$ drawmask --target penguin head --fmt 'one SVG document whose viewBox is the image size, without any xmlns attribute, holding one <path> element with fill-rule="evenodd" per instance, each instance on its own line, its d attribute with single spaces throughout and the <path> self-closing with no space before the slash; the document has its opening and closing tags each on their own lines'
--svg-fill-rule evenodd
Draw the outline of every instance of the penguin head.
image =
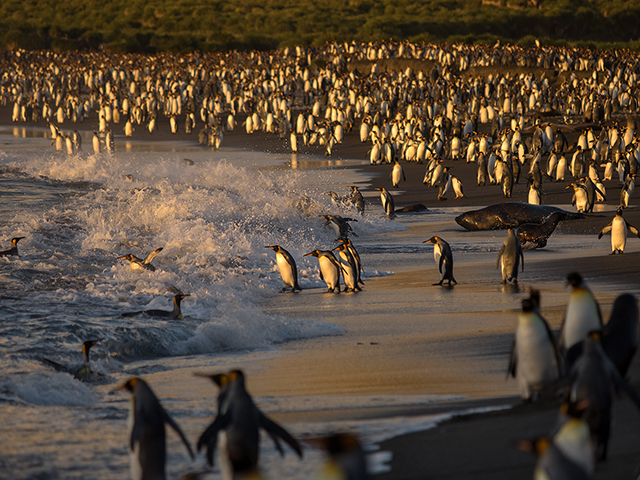
<svg viewBox="0 0 640 480">
<path fill-rule="evenodd" d="M 616 212 L 616 216 L 622 216 L 623 212 L 622 208 L 618 208 Z"/>
<path fill-rule="evenodd" d="M 177 303 L 175 304 L 180 305 L 181 301 L 185 298 L 191 295 L 189 294 L 178 294 L 174 296 L 174 303 Z"/>
<path fill-rule="evenodd" d="M 319 250 L 315 250 L 309 253 L 304 255 L 305 256 L 310 256 L 319 257 Z"/>
<path fill-rule="evenodd" d="M 265 246 L 265 248 L 268 248 L 274 250 L 276 252 L 280 251 L 280 247 L 281 248 L 279 245 L 275 245 L 271 246 Z"/>
<path fill-rule="evenodd" d="M 119 259 L 125 259 L 131 261 L 133 261 L 133 255 L 131 254 L 126 254 L 126 255 L 119 257 L 116 258 Z"/>
<path fill-rule="evenodd" d="M 84 342 L 82 346 L 82 350 L 83 356 L 88 363 L 89 357 L 89 352 L 92 346 L 93 346 L 105 339 L 103 338 L 99 338 L 101 339 L 93 340 L 89 340 Z"/>
<path fill-rule="evenodd" d="M 16 237 L 11 240 L 12 247 L 16 247 L 18 242 L 22 239 L 26 238 L 24 237 Z"/>
<path fill-rule="evenodd" d="M 522 308 L 523 312 L 530 312 L 534 311 L 536 307 L 535 306 L 534 301 L 533 303 L 531 299 L 523 299 L 522 302 Z"/>
<path fill-rule="evenodd" d="M 434 236 L 429 239 L 422 242 L 423 243 L 437 243 L 438 239 L 438 237 L 436 236 Z"/>
<path fill-rule="evenodd" d="M 567 283 L 573 287 L 576 288 L 581 286 L 583 282 L 583 279 L 580 273 L 576 272 L 571 272 L 567 277 Z"/>
<path fill-rule="evenodd" d="M 144 382 L 138 377 L 132 377 L 126 382 L 118 388 L 117 387 L 116 391 L 121 391 L 126 390 L 131 392 L 135 392 L 134 391 L 136 387 L 139 383 Z"/>
</svg>

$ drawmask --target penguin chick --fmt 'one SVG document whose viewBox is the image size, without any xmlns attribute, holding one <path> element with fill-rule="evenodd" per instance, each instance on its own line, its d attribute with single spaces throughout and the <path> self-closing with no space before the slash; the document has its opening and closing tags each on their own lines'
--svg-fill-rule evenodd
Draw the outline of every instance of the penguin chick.
<svg viewBox="0 0 640 480">
<path fill-rule="evenodd" d="M 628 230 L 639 238 L 640 238 L 640 233 L 637 228 L 628 223 L 622 216 L 623 211 L 620 207 L 616 212 L 616 215 L 612 221 L 601 230 L 597 239 L 601 239 L 604 234 L 611 232 L 611 242 L 612 254 L 624 253 L 624 249 L 626 245 L 627 237 L 627 230 Z"/>
<path fill-rule="evenodd" d="M 327 284 L 328 289 L 328 293 L 333 293 L 336 288 L 338 293 L 340 293 L 340 274 L 341 268 L 339 263 L 335 258 L 332 251 L 322 250 L 315 250 L 303 256 L 313 256 L 318 258 L 320 278 Z"/>
<path fill-rule="evenodd" d="M 497 268 L 501 268 L 502 280 L 503 285 L 509 282 L 517 283 L 518 269 L 521 259 L 522 261 L 522 270 L 524 270 L 524 258 L 521 244 L 515 233 L 514 229 L 508 228 L 507 236 L 499 252 L 497 260 Z"/>
<path fill-rule="evenodd" d="M 132 398 L 129 421 L 129 442 L 131 475 L 134 480 L 152 479 L 157 480 L 165 480 L 166 447 L 165 440 L 165 423 L 169 424 L 179 436 L 187 448 L 190 456 L 194 460 L 194 455 L 188 442 L 181 429 L 163 408 L 154 393 L 144 380 L 135 377 L 130 379 L 115 391 L 122 391 L 126 390 L 132 393 Z"/>
<path fill-rule="evenodd" d="M 199 440 L 197 446 L 198 451 L 206 445 L 208 462 L 212 467 L 214 463 L 213 455 L 216 448 L 219 433 L 223 433 L 223 440 L 221 444 L 221 470 L 224 466 L 223 478 L 234 478 L 238 472 L 256 471 L 258 465 L 260 429 L 264 429 L 274 442 L 279 452 L 284 455 L 281 445 L 280 440 L 286 442 L 302 458 L 302 450 L 298 442 L 283 428 L 271 420 L 261 412 L 246 389 L 244 373 L 240 370 L 234 370 L 226 374 L 217 374 L 213 375 L 197 374 L 200 376 L 209 378 L 221 388 L 217 399 L 218 413 L 212 424 L 204 431 Z"/>
<path fill-rule="evenodd" d="M 180 306 L 182 300 L 191 294 L 176 294 L 173 299 L 173 310 L 169 311 L 164 310 L 152 309 L 142 311 L 130 312 L 124 313 L 120 315 L 123 317 L 128 317 L 140 315 L 145 314 L 149 316 L 170 319 L 179 319 L 183 318 Z"/>
<path fill-rule="evenodd" d="M 434 259 L 438 267 L 441 277 L 440 282 L 433 285 L 442 285 L 445 280 L 448 280 L 448 285 L 457 284 L 457 282 L 453 276 L 453 258 L 452 251 L 448 242 L 437 236 L 434 236 L 422 243 L 434 243 Z"/>
<path fill-rule="evenodd" d="M 93 380 L 94 380 L 94 373 L 91 368 L 90 363 L 90 349 L 95 345 L 105 339 L 101 338 L 96 340 L 89 340 L 82 343 L 82 356 L 83 360 L 81 365 L 73 365 L 65 366 L 46 358 L 42 358 L 43 361 L 57 370 L 73 375 L 78 380 L 87 382 Z"/>
<path fill-rule="evenodd" d="M 556 343 L 548 323 L 539 313 L 539 292 L 533 291 L 530 298 L 522 300 L 522 311 L 518 317 L 517 327 L 512 347 L 509 363 L 508 374 L 517 379 L 522 399 L 526 401 L 531 401 L 537 398 L 560 377 L 561 358 Z"/>
<path fill-rule="evenodd" d="M 298 278 L 296 262 L 287 250 L 278 245 L 264 247 L 274 250 L 276 253 L 276 262 L 281 275 L 284 286 L 281 292 L 285 292 L 287 287 L 291 287 L 293 293 L 297 290 L 302 290 L 298 284 Z"/>
<path fill-rule="evenodd" d="M 19 256 L 17 245 L 20 240 L 26 238 L 24 237 L 16 237 L 11 240 L 11 248 L 7 250 L 3 251 L 0 251 L 0 256 Z"/>
<path fill-rule="evenodd" d="M 320 445 L 327 453 L 329 457 L 327 462 L 317 476 L 316 480 L 365 480 L 369 478 L 365 454 L 356 436 L 348 433 L 337 433 L 326 437 L 318 439 L 311 439 L 311 443 Z"/>
<path fill-rule="evenodd" d="M 145 259 L 141 259 L 136 256 L 132 254 L 128 254 L 121 257 L 117 257 L 117 259 L 125 259 L 129 261 L 132 269 L 145 269 L 153 272 L 157 269 L 151 264 L 151 262 L 163 248 L 161 247 L 148 254 Z"/>
</svg>

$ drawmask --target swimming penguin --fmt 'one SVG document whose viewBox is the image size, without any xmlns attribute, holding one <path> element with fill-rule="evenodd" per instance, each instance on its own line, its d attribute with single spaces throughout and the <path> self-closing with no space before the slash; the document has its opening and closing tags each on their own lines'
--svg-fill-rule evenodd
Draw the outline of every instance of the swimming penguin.
<svg viewBox="0 0 640 480">
<path fill-rule="evenodd" d="M 152 265 L 151 266 L 151 261 L 156 257 L 159 252 L 163 250 L 163 246 L 149 253 L 145 259 L 141 259 L 136 256 L 132 254 L 128 254 L 121 257 L 117 257 L 117 259 L 125 259 L 129 261 L 132 269 L 145 269 L 153 272 L 157 269 Z"/>
<path fill-rule="evenodd" d="M 388 177 L 392 180 L 392 185 L 394 188 L 398 188 L 401 179 L 406 181 L 405 173 L 404 173 L 403 169 L 398 160 L 395 160 L 393 168 Z"/>
<path fill-rule="evenodd" d="M 349 234 L 354 234 L 352 235 L 358 236 L 353 230 L 351 226 L 348 222 L 357 221 L 356 219 L 348 218 L 344 218 L 339 215 L 319 215 L 327 220 L 327 225 L 332 225 L 338 236 L 338 238 L 348 238 Z"/>
<path fill-rule="evenodd" d="M 628 223 L 622 216 L 623 211 L 621 207 L 616 211 L 616 215 L 612 221 L 601 230 L 597 239 L 601 239 L 604 234 L 611 232 L 611 242 L 612 254 L 623 253 L 626 245 L 627 237 L 627 229 L 632 233 L 640 238 L 640 233 L 637 228 Z"/>
<path fill-rule="evenodd" d="M 448 280 L 448 285 L 457 284 L 457 282 L 453 276 L 453 258 L 452 251 L 449 244 L 443 238 L 436 236 L 434 236 L 422 243 L 434 243 L 434 259 L 441 275 L 441 279 L 439 283 L 433 285 L 442 285 L 445 280 Z"/>
<path fill-rule="evenodd" d="M 179 436 L 189 452 L 190 458 L 195 459 L 188 441 L 180 428 L 164 409 L 151 389 L 144 380 L 135 377 L 130 379 L 116 391 L 129 390 L 132 394 L 132 398 L 129 419 L 129 433 L 130 467 L 133 480 L 144 480 L 148 479 L 165 480 L 166 447 L 165 436 L 165 423 L 169 424 Z"/>
<path fill-rule="evenodd" d="M 375 188 L 381 192 L 381 200 L 383 208 L 389 219 L 393 219 L 395 215 L 395 206 L 394 201 L 392 196 L 384 186 L 380 188 Z"/>
<path fill-rule="evenodd" d="M 353 257 L 355 261 L 356 265 L 357 277 L 357 282 L 362 285 L 365 285 L 361 277 L 364 271 L 360 257 L 355 247 L 350 239 L 346 238 L 347 239 L 337 239 L 336 241 L 340 242 L 346 245 L 346 246 Z"/>
<path fill-rule="evenodd" d="M 332 251 L 322 250 L 315 250 L 303 256 L 313 256 L 318 258 L 320 277 L 327 285 L 328 289 L 328 293 L 333 293 L 337 288 L 337 293 L 340 293 L 340 276 L 341 268 L 339 263 L 335 258 Z"/>
<path fill-rule="evenodd" d="M 16 237 L 11 239 L 11 248 L 7 250 L 3 251 L 0 251 L 0 256 L 19 256 L 17 245 L 20 240 L 26 238 L 24 237 Z"/>
<path fill-rule="evenodd" d="M 594 465 L 590 433 L 588 423 L 581 418 L 569 417 L 558 429 L 553 438 L 543 437 L 532 440 L 518 441 L 518 448 L 535 453 L 538 458 L 534 473 L 534 479 L 563 480 L 593 480 Z"/>
<path fill-rule="evenodd" d="M 370 477 L 367 471 L 367 463 L 363 448 L 355 435 L 348 433 L 336 433 L 320 439 L 311 439 L 311 443 L 316 443 L 323 447 L 326 451 L 329 457 L 328 461 L 324 464 L 321 471 L 317 477 L 317 480 L 366 480 Z"/>
<path fill-rule="evenodd" d="M 522 399 L 526 401 L 535 400 L 540 395 L 558 379 L 561 373 L 561 358 L 554 337 L 546 320 L 539 313 L 539 292 L 533 291 L 528 299 L 522 300 L 522 312 L 518 317 L 517 327 L 510 356 L 508 372 L 512 377 L 517 378 Z"/>
<path fill-rule="evenodd" d="M 302 290 L 298 284 L 297 266 L 295 261 L 288 251 L 278 245 L 264 247 L 274 250 L 276 253 L 276 262 L 281 275 L 284 286 L 281 292 L 285 292 L 287 287 L 291 287 L 293 293 L 297 290 Z"/>
<path fill-rule="evenodd" d="M 361 215 L 364 214 L 365 208 L 365 202 L 363 197 L 357 186 L 350 186 L 352 192 L 350 198 L 351 202 L 355 205 L 356 209 Z"/>
<path fill-rule="evenodd" d="M 163 318 L 170 319 L 174 320 L 183 318 L 180 306 L 182 300 L 191 294 L 176 294 L 173 299 L 173 310 L 169 311 L 164 310 L 152 309 L 141 311 L 131 312 L 127 312 L 120 315 L 123 317 L 128 317 L 135 316 L 143 314 L 153 317 Z"/>
<path fill-rule="evenodd" d="M 356 262 L 346 244 L 342 243 L 333 249 L 333 251 L 338 250 L 339 262 L 341 268 L 345 287 L 344 291 L 346 292 L 350 291 L 357 292 L 361 290 L 358 284 L 358 267 Z"/>
<path fill-rule="evenodd" d="M 214 461 L 214 453 L 217 446 L 218 434 L 222 434 L 220 462 L 223 478 L 228 479 L 235 478 L 234 473 L 257 469 L 259 456 L 260 429 L 264 429 L 274 442 L 279 452 L 284 455 L 281 445 L 280 440 L 285 442 L 302 458 L 302 450 L 298 442 L 286 430 L 263 414 L 255 404 L 251 396 L 246 389 L 244 373 L 240 370 L 233 370 L 227 374 L 197 375 L 211 379 L 220 389 L 217 400 L 218 413 L 212 424 L 206 429 L 198 440 L 197 448 L 199 452 L 205 445 L 208 463 L 213 467 Z"/>
<path fill-rule="evenodd" d="M 586 285 L 581 275 L 576 272 L 568 274 L 567 281 L 572 289 L 564 320 L 560 330 L 559 343 L 559 347 L 566 359 L 570 348 L 583 340 L 590 331 L 600 330 L 602 327 L 602 319 L 599 305 L 591 292 Z"/>
<path fill-rule="evenodd" d="M 94 373 L 91 368 L 90 363 L 90 349 L 95 345 L 105 339 L 102 338 L 94 340 L 89 340 L 82 343 L 82 363 L 79 365 L 73 365 L 65 366 L 46 358 L 42 358 L 43 361 L 59 371 L 71 374 L 77 379 L 81 381 L 89 381 L 94 380 Z"/>
<path fill-rule="evenodd" d="M 522 260 L 522 270 L 524 270 L 524 258 L 521 244 L 513 229 L 509 228 L 507 233 L 507 237 L 504 242 L 499 252 L 497 260 L 497 268 L 501 268 L 502 280 L 503 285 L 509 282 L 517 284 L 518 268 L 520 264 L 520 260 Z"/>
<path fill-rule="evenodd" d="M 622 377 L 613 363 L 606 355 L 601 345 L 601 332 L 597 330 L 589 333 L 584 340 L 582 354 L 575 363 L 570 370 L 571 386 L 569 397 L 570 401 L 576 404 L 583 402 L 587 405 L 583 417 L 588 423 L 595 449 L 596 459 L 600 461 L 606 460 L 609 440 L 614 387 L 625 392 L 640 410 L 640 400 L 634 390 Z"/>
</svg>

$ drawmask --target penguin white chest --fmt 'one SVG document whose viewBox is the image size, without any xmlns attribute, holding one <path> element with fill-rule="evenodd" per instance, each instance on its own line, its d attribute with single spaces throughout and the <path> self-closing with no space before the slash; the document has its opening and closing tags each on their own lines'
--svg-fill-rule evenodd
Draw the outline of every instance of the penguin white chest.
<svg viewBox="0 0 640 480">
<path fill-rule="evenodd" d="M 594 299 L 589 291 L 585 289 L 576 289 L 571 295 L 567 309 L 563 332 L 564 344 L 564 348 L 568 349 L 576 343 L 582 341 L 590 331 L 599 330 L 601 325 L 596 304 Z"/>
<path fill-rule="evenodd" d="M 319 263 L 320 267 L 324 280 L 327 284 L 328 288 L 332 289 L 336 287 L 339 283 L 339 271 L 337 267 L 328 259 L 323 257 L 319 257 Z"/>
<path fill-rule="evenodd" d="M 276 253 L 276 259 L 277 265 L 284 283 L 292 287 L 294 286 L 295 281 L 292 267 L 286 259 L 281 253 Z"/>
<path fill-rule="evenodd" d="M 622 217 L 616 216 L 613 220 L 612 224 L 611 233 L 611 243 L 612 251 L 618 251 L 623 252 L 626 245 L 627 235 L 627 230 L 625 221 Z"/>
</svg>

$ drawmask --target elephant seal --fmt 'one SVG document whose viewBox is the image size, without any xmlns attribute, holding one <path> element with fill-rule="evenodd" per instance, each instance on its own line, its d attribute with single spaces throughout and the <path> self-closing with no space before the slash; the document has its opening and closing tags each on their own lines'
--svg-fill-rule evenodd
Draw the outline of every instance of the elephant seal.
<svg viewBox="0 0 640 480">
<path fill-rule="evenodd" d="M 534 205 L 518 202 L 507 202 L 493 205 L 477 210 L 467 212 L 462 214 L 455 218 L 457 223 L 468 230 L 474 231 L 516 228 L 525 223 L 543 223 L 547 217 L 556 212 L 561 212 L 565 214 L 564 220 L 585 218 L 583 214 L 569 212 L 556 207 L 545 205 Z"/>
<path fill-rule="evenodd" d="M 517 231 L 517 235 L 523 247 L 528 242 L 533 244 L 533 249 L 545 247 L 548 239 L 554 231 L 559 222 L 565 219 L 565 214 L 562 212 L 554 212 L 542 223 L 529 223 L 521 224 Z"/>
</svg>

